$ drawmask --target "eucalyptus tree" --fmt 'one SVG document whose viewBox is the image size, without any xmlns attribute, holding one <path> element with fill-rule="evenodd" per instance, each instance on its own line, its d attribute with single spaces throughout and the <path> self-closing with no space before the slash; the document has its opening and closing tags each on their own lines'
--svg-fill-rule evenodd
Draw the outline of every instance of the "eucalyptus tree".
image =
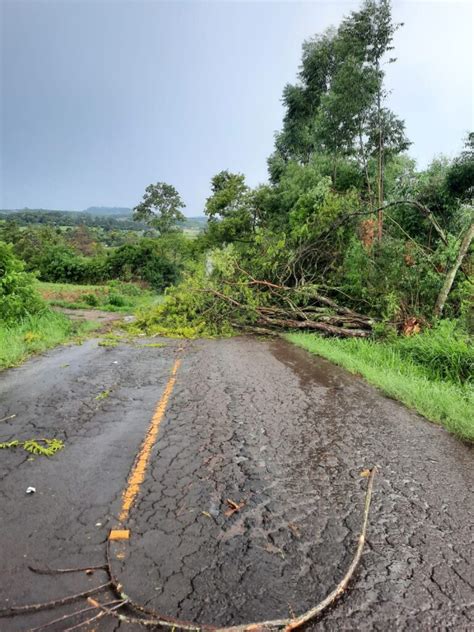
<svg viewBox="0 0 474 632">
<path fill-rule="evenodd" d="M 282 130 L 276 137 L 276 151 L 269 159 L 269 169 L 272 180 L 276 181 L 282 172 L 282 163 L 293 160 L 306 165 L 314 153 L 325 153 L 333 158 L 333 181 L 341 159 L 356 160 L 365 176 L 368 202 L 372 208 L 382 207 L 384 202 L 384 173 L 386 161 L 408 148 L 409 144 L 405 134 L 404 124 L 386 105 L 387 92 L 384 86 L 384 65 L 396 61 L 386 56 L 393 50 L 392 42 L 395 33 L 401 25 L 393 22 L 389 0 L 365 0 L 358 11 L 353 11 L 341 24 L 337 30 L 332 29 L 304 43 L 301 64 L 296 85 L 286 85 L 283 95 L 283 102 L 286 108 Z M 382 229 L 382 215 L 379 211 L 379 236 Z"/>
</svg>

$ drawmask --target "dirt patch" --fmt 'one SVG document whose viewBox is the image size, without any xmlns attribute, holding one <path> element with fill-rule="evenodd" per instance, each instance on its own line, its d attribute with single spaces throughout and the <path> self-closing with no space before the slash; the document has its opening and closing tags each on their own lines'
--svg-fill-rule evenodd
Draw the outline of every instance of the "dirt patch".
<svg viewBox="0 0 474 632">
<path fill-rule="evenodd" d="M 66 301 L 72 303 L 76 302 L 85 296 L 92 295 L 99 296 L 109 291 L 106 289 L 74 290 L 67 290 L 41 289 L 39 291 L 43 299 L 50 301 Z"/>
</svg>

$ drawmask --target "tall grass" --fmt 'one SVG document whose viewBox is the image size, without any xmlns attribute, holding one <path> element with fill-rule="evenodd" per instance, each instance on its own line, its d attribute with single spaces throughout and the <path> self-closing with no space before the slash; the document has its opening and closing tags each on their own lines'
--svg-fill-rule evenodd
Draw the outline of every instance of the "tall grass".
<svg viewBox="0 0 474 632">
<path fill-rule="evenodd" d="M 467 338 L 455 333 L 453 326 L 448 324 L 434 330 L 408 338 L 398 338 L 392 341 L 383 342 L 361 339 L 333 339 L 323 338 L 316 334 L 292 333 L 286 335 L 287 339 L 311 352 L 324 357 L 344 367 L 353 373 L 360 374 L 388 395 L 404 403 L 429 419 L 440 423 L 463 440 L 474 442 L 474 388 L 472 384 L 472 374 L 474 351 Z"/>
<path fill-rule="evenodd" d="M 63 315 L 49 310 L 45 310 L 38 314 L 27 317 L 15 324 L 5 324 L 0 322 L 0 369 L 18 365 L 29 356 L 34 353 L 40 352 L 67 341 L 77 334 L 83 333 L 92 327 L 91 323 L 78 324 L 71 321 Z"/>
</svg>

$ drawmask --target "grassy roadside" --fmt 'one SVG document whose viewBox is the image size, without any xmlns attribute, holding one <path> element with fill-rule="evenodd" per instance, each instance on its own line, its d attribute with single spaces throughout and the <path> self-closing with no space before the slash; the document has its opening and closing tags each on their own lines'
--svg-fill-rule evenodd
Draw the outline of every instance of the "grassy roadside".
<svg viewBox="0 0 474 632">
<path fill-rule="evenodd" d="M 471 383 L 474 353 L 468 342 L 462 339 L 446 338 L 444 333 L 429 332 L 410 339 L 400 339 L 384 342 L 356 339 L 327 339 L 316 334 L 290 333 L 285 336 L 287 340 L 315 354 L 322 356 L 354 373 L 360 374 L 369 382 L 378 387 L 386 394 L 402 402 L 430 420 L 442 424 L 449 431 L 464 440 L 474 442 L 474 389 Z"/>
<path fill-rule="evenodd" d="M 18 322 L 8 324 L 0 321 L 0 370 L 21 364 L 28 357 L 67 342 L 76 340 L 103 325 L 93 320 L 83 321 L 73 321 L 62 314 L 47 308 L 37 314 L 26 317 Z M 142 288 L 134 284 L 115 281 L 102 285 L 84 285 L 60 283 L 35 282 L 35 287 L 48 305 L 75 309 L 100 310 L 113 312 L 130 313 L 141 307 L 149 306 L 160 301 L 162 297 L 154 292 Z"/>
<path fill-rule="evenodd" d="M 27 317 L 20 322 L 13 325 L 0 324 L 0 370 L 20 364 L 31 355 L 41 352 L 84 335 L 98 327 L 98 323 L 91 321 L 80 323 L 72 321 L 62 314 L 50 310 L 46 310 L 36 315 Z"/>
</svg>

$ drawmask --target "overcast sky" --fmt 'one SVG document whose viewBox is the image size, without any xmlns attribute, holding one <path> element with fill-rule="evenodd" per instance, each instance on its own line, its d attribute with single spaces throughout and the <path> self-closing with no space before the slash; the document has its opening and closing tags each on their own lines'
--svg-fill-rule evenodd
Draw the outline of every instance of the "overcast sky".
<svg viewBox="0 0 474 632">
<path fill-rule="evenodd" d="M 89 206 L 134 206 L 140 199 L 147 184 L 161 180 L 174 184 L 186 202 L 186 215 L 201 215 L 211 176 L 224 168 L 245 173 L 251 186 L 266 180 L 266 158 L 272 151 L 274 132 L 282 126 L 281 94 L 285 83 L 295 80 L 303 40 L 340 21 L 358 2 L 321 1 L 305 2 L 226 2 L 114 0 L 1 0 L 1 155 L 0 208 L 84 209 Z M 436 153 L 455 154 L 462 147 L 462 138 L 473 127 L 473 4 L 469 1 L 394 1 L 394 19 L 405 23 L 395 39 L 397 63 L 388 67 L 387 83 L 392 91 L 391 105 L 406 122 L 408 135 L 413 142 L 411 153 L 423 167 Z"/>
</svg>

